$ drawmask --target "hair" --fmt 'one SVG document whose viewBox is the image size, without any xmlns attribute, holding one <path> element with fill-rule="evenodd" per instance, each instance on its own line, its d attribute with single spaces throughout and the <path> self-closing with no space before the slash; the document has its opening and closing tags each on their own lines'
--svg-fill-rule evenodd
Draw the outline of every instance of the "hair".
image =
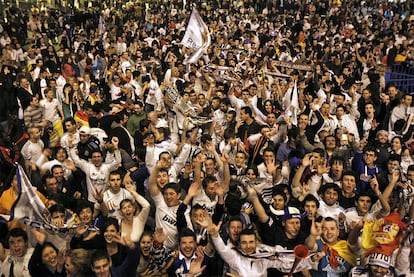
<svg viewBox="0 0 414 277">
<path fill-rule="evenodd" d="M 42 252 L 48 247 L 49 247 L 53 248 L 56 252 L 58 255 L 59 251 L 58 249 L 53 243 L 46 241 L 42 244 L 44 245 L 40 245 L 40 253 L 44 253 Z"/>
<path fill-rule="evenodd" d="M 343 157 L 342 156 L 334 155 L 334 157 L 333 155 L 329 161 L 330 166 L 331 166 L 335 163 L 333 162 L 341 162 L 343 166 L 344 165 L 346 164 Z"/>
<path fill-rule="evenodd" d="M 144 128 L 148 128 L 150 124 L 150 121 L 147 119 L 142 119 L 139 124 L 139 127 L 140 131 L 144 131 Z"/>
<path fill-rule="evenodd" d="M 230 139 L 233 138 L 237 137 L 236 136 L 235 131 L 232 129 L 226 129 L 224 132 L 224 138 L 226 142 Z"/>
<path fill-rule="evenodd" d="M 163 188 L 163 192 L 167 190 L 167 189 L 171 189 L 175 191 L 178 195 L 181 191 L 181 186 L 177 183 L 169 182 L 171 183 L 169 183 Z"/>
<path fill-rule="evenodd" d="M 315 202 L 317 208 L 319 208 L 320 204 L 319 200 L 313 195 L 312 194 L 308 194 L 304 199 L 302 202 L 304 208 L 306 202 Z"/>
<path fill-rule="evenodd" d="M 198 204 L 193 205 L 191 208 L 190 214 L 191 213 L 192 213 L 198 210 L 202 210 L 204 211 L 203 205 L 202 207 L 201 205 L 197 203 Z"/>
<path fill-rule="evenodd" d="M 118 233 L 120 229 L 118 221 L 116 218 L 108 217 L 106 217 L 101 227 L 101 233 L 104 233 L 107 228 L 112 225 L 116 228 L 116 229 Z"/>
<path fill-rule="evenodd" d="M 28 236 L 26 232 L 21 228 L 13 228 L 8 234 L 7 239 L 7 243 L 11 237 L 15 238 L 20 237 L 22 237 L 25 243 L 26 242 L 28 241 Z"/>
<path fill-rule="evenodd" d="M 364 192 L 360 192 L 356 195 L 355 202 L 357 202 L 358 201 L 360 197 L 364 197 L 366 196 L 370 197 L 371 202 L 373 205 L 374 201 L 375 198 L 372 193 L 365 191 Z"/>
<path fill-rule="evenodd" d="M 213 182 L 217 182 L 217 178 L 215 176 L 211 175 L 206 175 L 202 182 L 203 189 L 204 188 L 206 188 L 208 184 Z"/>
<path fill-rule="evenodd" d="M 91 265 L 93 268 L 94 263 L 97 261 L 104 259 L 108 260 L 108 262 L 110 261 L 110 257 L 106 249 L 105 250 L 99 249 L 95 251 L 94 251 L 92 255 L 91 256 Z"/>
<path fill-rule="evenodd" d="M 333 219 L 335 218 L 329 217 L 324 218 L 324 221 L 327 222 L 335 222 L 337 227 L 338 228 L 339 228 L 337 220 Z"/>
<path fill-rule="evenodd" d="M 90 202 L 86 200 L 81 200 L 83 201 L 78 201 L 76 207 L 77 205 L 76 213 L 79 215 L 80 214 L 82 210 L 86 209 L 90 209 L 93 213 L 94 207 L 93 209 L 93 204 Z"/>
<path fill-rule="evenodd" d="M 66 156 L 67 157 L 68 157 L 68 153 L 67 153 L 66 149 L 60 146 L 55 148 L 54 147 L 53 153 L 53 157 L 56 158 L 57 153 L 61 150 L 63 150 L 65 152 Z M 51 171 L 54 169 L 52 168 L 56 166 L 56 165 L 52 167 L 51 170 Z"/>
<path fill-rule="evenodd" d="M 225 105 L 228 106 L 232 103 L 230 102 L 229 98 L 221 98 L 220 101 L 220 103 Z"/>
<path fill-rule="evenodd" d="M 100 153 L 103 158 L 103 153 L 100 149 L 96 148 L 94 149 L 92 149 L 90 155 L 91 158 L 93 154 L 96 153 Z"/>
<path fill-rule="evenodd" d="M 63 125 L 64 127 L 66 122 L 70 122 L 74 125 L 76 125 L 76 122 L 74 118 L 73 117 L 69 117 L 65 119 L 63 123 Z"/>
<path fill-rule="evenodd" d="M 327 190 L 332 188 L 333 189 L 338 193 L 338 196 L 341 192 L 341 189 L 339 187 L 336 183 L 326 183 L 325 185 L 321 186 L 320 190 L 319 188 L 319 193 L 324 194 Z"/>
<path fill-rule="evenodd" d="M 169 129 L 164 127 L 159 127 L 161 128 L 157 128 L 158 132 L 163 134 L 164 140 L 167 139 L 168 139 L 168 138 L 170 134 L 170 133 Z"/>
<path fill-rule="evenodd" d="M 251 169 L 255 174 L 256 176 L 260 176 L 259 175 L 258 169 L 256 165 L 250 165 L 252 166 L 248 166 L 246 170 L 246 172 Z M 244 155 L 244 152 L 240 152 L 243 153 Z"/>
<path fill-rule="evenodd" d="M 85 273 L 89 272 L 89 266 L 91 263 L 91 258 L 90 254 L 87 250 L 80 248 L 78 249 L 72 249 L 68 251 L 67 256 L 70 257 L 72 265 L 76 268 L 77 273 Z"/>
<path fill-rule="evenodd" d="M 354 171 L 352 171 L 348 170 L 348 171 L 343 172 L 342 178 L 343 180 L 344 176 L 351 176 L 355 178 L 356 180 L 356 175 Z"/>
<path fill-rule="evenodd" d="M 291 127 L 293 128 L 288 129 L 287 135 L 289 139 L 296 138 L 299 136 L 299 128 L 294 126 Z"/>
<path fill-rule="evenodd" d="M 250 117 L 252 117 L 252 113 L 253 115 L 252 110 L 250 107 L 246 106 L 243 107 L 239 110 L 243 110 L 247 115 L 248 113 Z"/>
<path fill-rule="evenodd" d="M 236 116 L 236 111 L 235 110 L 231 110 L 226 113 L 229 114 L 233 115 L 233 118 L 237 117 Z"/>
<path fill-rule="evenodd" d="M 120 175 L 122 178 L 122 175 L 120 171 L 118 170 L 113 170 L 115 171 L 111 171 L 109 174 L 109 176 L 118 175 Z"/>
<path fill-rule="evenodd" d="M 412 164 L 408 166 L 407 171 L 407 172 L 410 171 L 414 171 L 414 164 Z"/>
<path fill-rule="evenodd" d="M 388 158 L 388 161 L 399 161 L 397 162 L 401 163 L 401 155 L 397 154 L 390 154 Z"/>
<path fill-rule="evenodd" d="M 365 147 L 364 146 L 363 152 L 364 154 L 368 152 L 374 152 L 375 156 L 377 156 L 377 150 L 374 146 L 368 145 Z"/>
<path fill-rule="evenodd" d="M 64 206 L 60 204 L 54 204 L 56 205 L 52 205 L 48 210 L 51 215 L 54 213 L 61 213 L 65 214 L 66 211 Z"/>
<path fill-rule="evenodd" d="M 241 237 L 243 235 L 255 235 L 255 236 L 257 235 L 256 230 L 250 228 L 246 228 L 242 230 L 239 235 Z"/>
<path fill-rule="evenodd" d="M 119 205 L 119 210 L 122 209 L 123 205 L 127 203 L 130 203 L 135 209 L 134 201 L 130 199 L 126 198 L 122 200 Z"/>
<path fill-rule="evenodd" d="M 241 223 L 243 227 L 243 221 L 240 216 L 231 216 L 228 221 L 228 225 L 229 227 L 231 223 L 236 221 Z"/>
<path fill-rule="evenodd" d="M 282 183 L 282 184 L 277 185 L 277 188 L 283 191 L 286 189 L 288 192 L 291 198 L 292 198 L 292 189 L 290 185 Z"/>
<path fill-rule="evenodd" d="M 190 229 L 189 228 L 185 228 L 179 233 L 178 238 L 178 242 L 181 242 L 181 239 L 184 237 L 192 237 L 196 242 L 196 236 L 194 232 Z"/>
<path fill-rule="evenodd" d="M 51 167 L 50 172 L 50 173 L 54 174 L 53 173 L 56 168 L 61 168 L 63 171 L 63 166 L 59 164 L 55 164 L 55 165 Z M 59 148 L 62 149 L 64 148 Z M 52 175 L 51 177 L 53 177 Z M 66 150 L 65 151 L 66 153 Z"/>
<path fill-rule="evenodd" d="M 275 186 L 272 190 L 272 198 L 276 196 L 277 195 L 279 195 L 283 197 L 285 203 L 285 205 L 287 201 L 287 197 L 284 191 L 284 188 L 280 188 L 277 186 Z"/>
</svg>

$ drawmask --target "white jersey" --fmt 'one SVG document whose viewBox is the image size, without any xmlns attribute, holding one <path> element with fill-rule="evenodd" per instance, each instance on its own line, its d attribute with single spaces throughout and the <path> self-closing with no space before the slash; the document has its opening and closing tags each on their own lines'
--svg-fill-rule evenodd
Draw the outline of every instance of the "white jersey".
<svg viewBox="0 0 414 277">
<path fill-rule="evenodd" d="M 95 203 L 97 202 L 97 199 L 93 196 L 98 193 L 105 191 L 108 187 L 109 173 L 117 169 L 121 164 L 121 155 L 119 150 L 115 150 L 115 160 L 110 164 L 103 164 L 99 167 L 97 167 L 91 163 L 80 159 L 76 153 L 73 147 L 70 152 L 70 156 L 74 162 L 86 175 L 86 180 L 88 195 L 88 201 Z"/>
<path fill-rule="evenodd" d="M 47 158 L 43 155 L 44 145 L 44 144 L 40 139 L 36 142 L 31 142 L 30 140 L 25 143 L 21 151 L 22 155 L 25 160 L 30 160 L 30 162 L 34 163 L 38 166 L 40 167 L 42 163 L 47 161 Z"/>
<path fill-rule="evenodd" d="M 44 108 L 44 118 L 49 121 L 53 123 L 54 123 L 60 120 L 59 108 L 59 104 L 57 99 L 52 99 L 52 101 L 48 101 L 47 99 L 44 99 L 40 101 L 40 105 Z"/>
<path fill-rule="evenodd" d="M 193 198 L 193 205 L 198 204 L 200 205 L 211 214 L 213 213 L 218 200 L 218 199 L 217 195 L 214 200 L 211 200 L 206 194 L 203 188 L 200 188 L 198 192 Z"/>
<path fill-rule="evenodd" d="M 225 262 L 229 265 L 231 272 L 235 273 L 239 276 L 247 277 L 248 276 L 263 277 L 267 276 L 267 268 L 275 268 L 282 272 L 288 273 L 292 267 L 295 259 L 292 253 L 285 255 L 281 253 L 278 257 L 256 258 L 251 258 L 244 256 L 236 250 L 225 245 L 221 237 L 211 238 L 217 251 Z M 313 264 L 310 255 L 308 257 L 300 261 L 294 272 L 299 272 L 306 269 L 311 269 Z M 268 248 L 273 248 L 272 253 L 278 253 L 286 251 L 281 246 L 267 247 Z M 261 253 L 261 251 L 256 251 L 256 254 Z"/>
<path fill-rule="evenodd" d="M 29 262 L 31 257 L 34 250 L 33 248 L 28 248 L 26 254 L 22 257 L 17 257 L 8 255 L 0 265 L 0 276 L 9 276 L 11 262 L 15 263 L 14 264 L 13 270 L 14 276 L 23 277 L 31 277 L 28 267 Z"/>
<path fill-rule="evenodd" d="M 169 249 L 176 249 L 178 242 L 177 237 L 178 233 L 177 226 L 177 212 L 179 205 L 171 207 L 168 207 L 164 200 L 163 196 L 160 191 L 153 199 L 155 203 L 156 208 L 155 221 L 157 228 L 162 228 L 164 232 L 170 234 L 164 242 L 164 246 Z M 185 214 L 188 226 L 191 223 L 189 215 L 189 211 L 188 208 Z"/>
<path fill-rule="evenodd" d="M 130 192 L 123 188 L 121 188 L 119 192 L 115 194 L 108 189 L 104 193 L 103 199 L 103 203 L 105 204 L 108 209 L 108 217 L 113 217 L 117 219 L 119 222 L 122 218 L 120 211 L 120 205 L 121 201 L 125 199 L 129 199 L 133 202 L 135 202 L 134 198 Z M 95 203 L 95 207 L 99 210 L 100 208 L 98 203 Z"/>
</svg>

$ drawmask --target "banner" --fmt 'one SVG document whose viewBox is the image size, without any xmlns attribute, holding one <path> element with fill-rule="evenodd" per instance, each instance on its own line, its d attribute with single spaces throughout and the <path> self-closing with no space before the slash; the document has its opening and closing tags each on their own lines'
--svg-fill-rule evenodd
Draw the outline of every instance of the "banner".
<svg viewBox="0 0 414 277">
<path fill-rule="evenodd" d="M 24 219 L 35 220 L 41 220 L 49 222 L 50 218 L 50 215 L 46 207 L 37 194 L 35 189 L 32 185 L 29 179 L 25 173 L 22 167 L 18 164 L 16 170 L 16 174 L 18 185 L 18 196 L 11 209 L 10 220 L 18 220 L 23 221 Z"/>
<path fill-rule="evenodd" d="M 193 8 L 184 36 L 181 42 L 185 47 L 189 48 L 194 50 L 193 54 L 185 59 L 184 64 L 196 63 L 202 56 L 207 50 L 211 43 L 211 39 L 209 31 L 207 26 L 202 19 L 197 10 Z"/>
<path fill-rule="evenodd" d="M 296 64 L 289 62 L 276 61 L 272 61 L 272 65 L 281 67 L 294 69 L 298 70 L 309 71 L 313 71 L 313 66 L 301 64 Z"/>
</svg>

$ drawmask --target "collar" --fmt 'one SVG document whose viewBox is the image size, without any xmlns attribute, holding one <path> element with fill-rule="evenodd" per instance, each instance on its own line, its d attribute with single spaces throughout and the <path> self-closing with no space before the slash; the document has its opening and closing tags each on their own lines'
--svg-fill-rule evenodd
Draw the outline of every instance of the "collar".
<svg viewBox="0 0 414 277">
<path fill-rule="evenodd" d="M 190 258 L 188 258 L 181 253 L 181 251 L 179 251 L 179 255 L 178 256 L 179 260 L 191 261 L 192 260 L 196 258 L 197 258 L 197 256 L 195 252 L 194 253 L 192 257 Z"/>
</svg>

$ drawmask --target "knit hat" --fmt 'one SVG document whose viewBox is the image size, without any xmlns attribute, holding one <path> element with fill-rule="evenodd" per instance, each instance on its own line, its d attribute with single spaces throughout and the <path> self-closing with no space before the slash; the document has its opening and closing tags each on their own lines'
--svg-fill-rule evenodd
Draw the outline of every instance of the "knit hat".
<svg viewBox="0 0 414 277">
<path fill-rule="evenodd" d="M 277 210 L 272 207 L 273 206 L 269 206 L 270 210 L 274 215 L 279 216 L 283 216 L 283 220 L 289 220 L 287 219 L 297 218 L 301 219 L 301 215 L 300 210 L 294 207 L 286 207 L 282 210 Z"/>
<path fill-rule="evenodd" d="M 370 254 L 368 258 L 368 264 L 373 265 L 379 266 L 385 268 L 389 268 L 391 265 L 391 256 L 387 256 L 383 254 L 379 253 L 372 253 L 374 254 Z"/>
</svg>

